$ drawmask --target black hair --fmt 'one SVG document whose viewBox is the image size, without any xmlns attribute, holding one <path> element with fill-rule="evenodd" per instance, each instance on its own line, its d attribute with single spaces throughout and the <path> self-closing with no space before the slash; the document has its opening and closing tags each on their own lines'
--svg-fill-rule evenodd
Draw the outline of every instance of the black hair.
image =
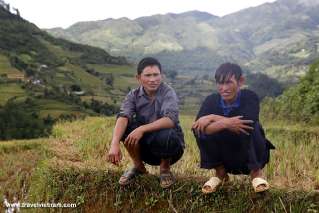
<svg viewBox="0 0 319 213">
<path fill-rule="evenodd" d="M 223 83 L 230 79 L 233 76 L 235 76 L 235 78 L 238 82 L 239 81 L 241 76 L 242 76 L 242 70 L 239 65 L 231 63 L 223 63 L 225 64 L 221 64 L 217 69 L 215 73 L 215 79 L 217 83 Z"/>
<path fill-rule="evenodd" d="M 143 58 L 138 64 L 137 69 L 137 74 L 140 75 L 144 69 L 145 67 L 150 66 L 157 66 L 159 68 L 160 72 L 162 72 L 161 67 L 161 66 L 160 62 L 156 59 L 152 57 L 147 57 Z"/>
</svg>

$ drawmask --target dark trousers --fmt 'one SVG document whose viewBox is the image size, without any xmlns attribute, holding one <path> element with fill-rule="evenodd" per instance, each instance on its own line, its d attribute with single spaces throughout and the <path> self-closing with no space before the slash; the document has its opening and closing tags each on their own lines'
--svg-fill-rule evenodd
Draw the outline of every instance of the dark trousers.
<svg viewBox="0 0 319 213">
<path fill-rule="evenodd" d="M 178 128 L 170 128 L 168 129 L 164 129 L 144 134 L 139 142 L 141 149 L 141 157 L 142 161 L 150 165 L 160 165 L 161 159 L 170 159 L 170 163 L 171 165 L 177 162 L 182 156 L 184 152 L 184 138 L 182 130 Z M 129 124 L 122 139 L 123 142 L 127 136 L 135 129 L 142 124 L 135 122 Z"/>
<path fill-rule="evenodd" d="M 204 135 L 196 136 L 198 146 L 200 150 L 201 168 L 211 169 L 221 165 L 223 165 L 228 173 L 237 174 L 249 174 L 251 170 L 261 169 L 269 162 L 270 154 L 270 150 L 275 148 L 266 138 L 263 130 L 260 124 L 256 122 L 253 130 L 250 136 L 238 135 L 227 130 L 211 135 Z"/>
</svg>

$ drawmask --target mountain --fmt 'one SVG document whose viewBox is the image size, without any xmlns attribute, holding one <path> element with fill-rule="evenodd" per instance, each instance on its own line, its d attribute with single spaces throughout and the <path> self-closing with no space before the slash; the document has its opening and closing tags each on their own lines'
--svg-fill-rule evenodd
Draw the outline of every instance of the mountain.
<svg viewBox="0 0 319 213">
<path fill-rule="evenodd" d="M 124 55 L 134 61 L 144 55 L 154 55 L 162 61 L 166 69 L 177 69 L 182 72 L 188 72 L 198 71 L 211 72 L 221 63 L 227 61 L 236 61 L 253 72 L 264 72 L 282 80 L 289 79 L 294 80 L 305 73 L 307 65 L 314 61 L 318 56 L 319 32 L 318 28 L 319 16 L 317 12 L 319 8 L 319 0 L 279 0 L 273 3 L 268 3 L 255 7 L 248 8 L 223 17 L 218 17 L 204 12 L 194 11 L 178 14 L 157 15 L 139 18 L 132 20 L 125 18 L 86 22 L 79 22 L 66 29 L 46 29 L 50 34 L 73 41 L 100 47 L 116 55 Z"/>
<path fill-rule="evenodd" d="M 109 115 L 114 113 L 118 107 L 116 103 L 125 95 L 128 87 L 136 84 L 128 76 L 134 77 L 133 67 L 122 57 L 114 57 L 102 49 L 81 44 L 76 44 L 66 40 L 54 38 L 33 24 L 10 12 L 10 8 L 0 5 L 0 120 L 0 139 L 14 137 L 18 138 L 40 136 L 39 131 L 45 131 L 43 125 L 50 124 L 56 119 L 61 118 L 68 119 L 89 114 L 93 115 L 98 113 Z"/>
</svg>

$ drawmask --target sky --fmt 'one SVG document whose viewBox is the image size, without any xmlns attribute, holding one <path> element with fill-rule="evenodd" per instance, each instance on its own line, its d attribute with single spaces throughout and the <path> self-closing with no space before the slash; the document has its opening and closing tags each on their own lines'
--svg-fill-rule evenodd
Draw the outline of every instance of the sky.
<svg viewBox="0 0 319 213">
<path fill-rule="evenodd" d="M 91 0 L 87 1 L 81 0 L 3 0 L 13 7 L 18 8 L 22 17 L 27 20 L 35 24 L 41 28 L 46 28 L 61 27 L 66 28 L 79 21 L 88 21 L 101 20 L 109 18 L 118 18 L 125 17 L 133 19 L 143 16 L 155 15 L 155 14 L 178 13 L 194 10 L 204 11 L 219 16 L 223 16 L 246 8 L 260 5 L 267 2 L 273 2 L 276 0 L 163 0 L 159 1 L 145 0 Z"/>
</svg>

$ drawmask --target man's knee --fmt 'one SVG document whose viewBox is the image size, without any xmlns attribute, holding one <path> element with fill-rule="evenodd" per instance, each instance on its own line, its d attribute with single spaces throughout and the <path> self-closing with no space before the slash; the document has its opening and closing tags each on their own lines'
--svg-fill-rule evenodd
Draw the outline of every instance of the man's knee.
<svg viewBox="0 0 319 213">
<path fill-rule="evenodd" d="M 123 141 L 124 147 L 129 151 L 135 151 L 139 149 L 140 149 L 140 144 L 138 143 L 128 144 L 128 143 Z"/>
<path fill-rule="evenodd" d="M 162 130 L 155 132 L 150 143 L 150 151 L 160 156 L 165 157 L 170 157 L 175 155 L 175 154 L 180 152 L 183 148 L 182 142 L 183 138 L 181 134 L 180 136 L 175 129 L 162 129 Z"/>
</svg>

